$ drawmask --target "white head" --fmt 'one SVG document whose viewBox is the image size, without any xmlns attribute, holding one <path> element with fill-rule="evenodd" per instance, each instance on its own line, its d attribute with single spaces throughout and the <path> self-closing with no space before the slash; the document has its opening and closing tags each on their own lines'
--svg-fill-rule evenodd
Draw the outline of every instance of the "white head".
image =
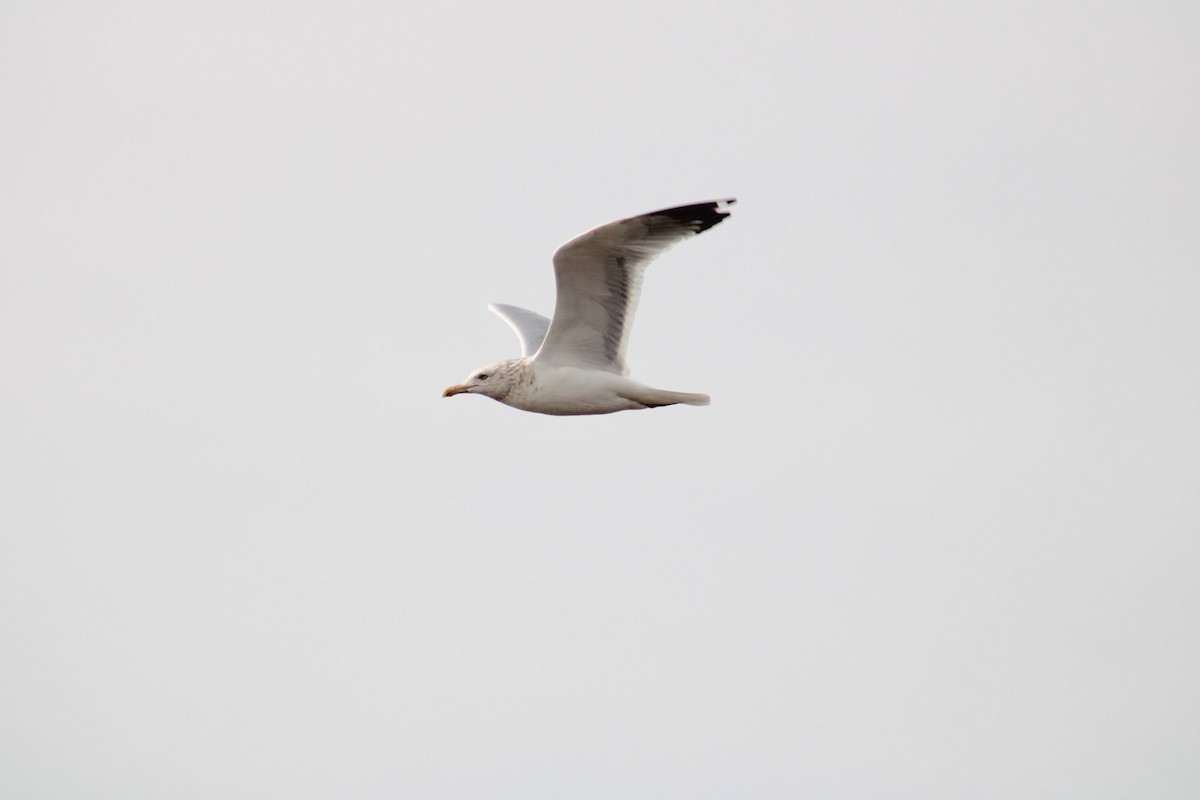
<svg viewBox="0 0 1200 800">
<path fill-rule="evenodd" d="M 493 364 L 476 370 L 461 383 L 450 386 L 443 391 L 443 397 L 450 397 L 458 394 L 467 393 L 481 394 L 497 400 L 503 401 L 521 379 L 522 373 L 520 366 L 522 359 L 511 359 Z"/>
</svg>

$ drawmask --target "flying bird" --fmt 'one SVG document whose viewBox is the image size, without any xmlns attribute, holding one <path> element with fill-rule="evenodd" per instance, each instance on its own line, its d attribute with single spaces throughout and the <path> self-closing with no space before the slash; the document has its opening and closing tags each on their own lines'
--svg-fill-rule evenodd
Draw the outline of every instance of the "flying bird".
<svg viewBox="0 0 1200 800">
<path fill-rule="evenodd" d="M 628 378 L 625 356 L 646 265 L 670 247 L 723 222 L 735 198 L 661 210 L 605 224 L 572 239 L 557 250 L 553 258 L 557 287 L 556 307 L 552 321 L 527 309 L 495 303 L 488 307 L 514 330 L 521 345 L 521 356 L 477 369 L 462 382 L 444 389 L 443 398 L 463 394 L 481 394 L 521 410 L 553 415 L 602 414 L 680 404 L 709 405 L 708 395 L 655 389 Z"/>
</svg>

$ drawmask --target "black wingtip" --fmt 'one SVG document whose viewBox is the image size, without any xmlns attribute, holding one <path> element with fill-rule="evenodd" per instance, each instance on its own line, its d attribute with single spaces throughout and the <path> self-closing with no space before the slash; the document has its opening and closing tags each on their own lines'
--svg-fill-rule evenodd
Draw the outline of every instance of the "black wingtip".
<svg viewBox="0 0 1200 800">
<path fill-rule="evenodd" d="M 727 199 L 665 209 L 645 216 L 665 216 L 680 224 L 690 227 L 696 234 L 701 233 L 718 224 L 731 215 L 727 208 L 737 202 L 735 197 Z"/>
</svg>

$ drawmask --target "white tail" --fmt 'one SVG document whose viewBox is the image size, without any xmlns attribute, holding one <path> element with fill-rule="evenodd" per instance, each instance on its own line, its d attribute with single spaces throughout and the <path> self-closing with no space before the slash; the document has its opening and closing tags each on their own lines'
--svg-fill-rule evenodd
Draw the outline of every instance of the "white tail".
<svg viewBox="0 0 1200 800">
<path fill-rule="evenodd" d="M 647 387 L 639 387 L 638 391 L 625 394 L 628 398 L 649 408 L 680 404 L 686 404 L 696 406 L 706 406 L 710 404 L 710 398 L 707 394 L 678 392 Z"/>
</svg>

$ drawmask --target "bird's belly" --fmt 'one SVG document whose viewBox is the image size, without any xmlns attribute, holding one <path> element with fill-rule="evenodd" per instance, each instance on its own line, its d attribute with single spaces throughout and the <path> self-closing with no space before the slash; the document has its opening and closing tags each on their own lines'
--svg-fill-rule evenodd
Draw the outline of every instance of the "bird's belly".
<svg viewBox="0 0 1200 800">
<path fill-rule="evenodd" d="M 534 381 L 521 387 L 504 400 L 506 404 L 527 411 L 552 415 L 580 415 L 603 414 L 642 408 L 641 404 L 621 395 L 620 390 L 630 380 L 608 372 L 575 368 L 558 368 L 551 370 L 538 370 Z"/>
</svg>

